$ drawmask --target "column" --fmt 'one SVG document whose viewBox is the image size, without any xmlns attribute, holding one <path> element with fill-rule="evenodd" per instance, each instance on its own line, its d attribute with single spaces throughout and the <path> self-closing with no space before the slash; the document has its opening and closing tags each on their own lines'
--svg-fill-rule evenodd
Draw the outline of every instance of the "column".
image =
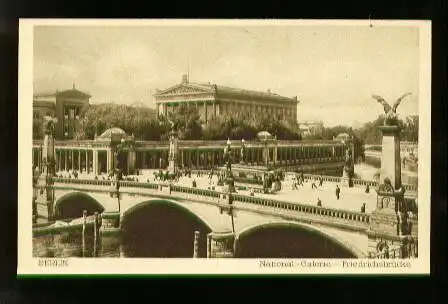
<svg viewBox="0 0 448 304">
<path fill-rule="evenodd" d="M 74 150 L 71 150 L 71 170 L 74 171 Z"/>
<path fill-rule="evenodd" d="M 58 153 L 59 151 L 58 156 L 58 170 L 61 171 L 62 167 L 62 151 L 64 150 L 59 150 Z"/>
<path fill-rule="evenodd" d="M 199 153 L 200 154 L 199 150 L 196 150 L 196 162 L 195 166 L 198 167 L 200 166 L 200 157 Z"/>
<path fill-rule="evenodd" d="M 107 169 L 108 173 L 113 169 L 112 152 L 109 148 L 107 151 Z"/>
<path fill-rule="evenodd" d="M 213 117 L 216 117 L 217 116 L 216 109 L 217 111 L 216 105 L 216 101 L 214 101 L 213 104 Z"/>
<path fill-rule="evenodd" d="M 81 150 L 78 150 L 78 170 L 80 173 L 81 169 Z"/>
<path fill-rule="evenodd" d="M 204 120 L 206 124 L 208 122 L 207 107 L 207 101 L 204 101 L 204 110 L 205 120 Z"/>
<path fill-rule="evenodd" d="M 135 167 L 136 161 L 136 152 L 134 151 L 129 151 L 128 154 L 128 170 L 127 174 L 134 174 Z"/>
<path fill-rule="evenodd" d="M 86 150 L 85 153 L 85 171 L 88 175 L 89 171 L 89 163 L 88 150 Z"/>
<path fill-rule="evenodd" d="M 64 171 L 68 171 L 68 151 L 66 150 L 64 150 L 64 159 L 65 157 Z"/>
<path fill-rule="evenodd" d="M 93 162 L 92 160 L 93 173 L 94 175 L 98 175 L 98 150 L 95 149 L 92 151 L 93 155 Z"/>
<path fill-rule="evenodd" d="M 278 155 L 277 156 L 278 150 L 277 152 L 278 147 L 276 143 L 273 149 L 273 156 L 274 164 L 277 164 L 278 160 L 278 157 L 277 159 Z"/>
</svg>

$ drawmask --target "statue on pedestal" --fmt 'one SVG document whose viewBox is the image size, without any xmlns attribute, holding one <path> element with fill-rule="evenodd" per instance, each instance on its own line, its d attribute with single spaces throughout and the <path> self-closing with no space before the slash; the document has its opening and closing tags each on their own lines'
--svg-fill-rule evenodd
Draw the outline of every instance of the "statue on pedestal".
<svg viewBox="0 0 448 304">
<path fill-rule="evenodd" d="M 398 118 L 396 112 L 396 110 L 400 104 L 403 99 L 407 96 L 411 95 L 411 93 L 406 93 L 400 97 L 396 100 L 392 107 L 389 105 L 383 97 L 376 95 L 372 95 L 372 98 L 376 99 L 379 103 L 383 105 L 386 116 L 384 121 L 384 125 L 389 125 L 389 126 L 398 124 Z"/>
<path fill-rule="evenodd" d="M 54 142 L 55 124 L 57 123 L 57 119 L 49 116 L 44 116 L 44 141 L 42 153 L 42 162 L 43 168 L 42 172 L 37 181 L 36 185 L 41 186 L 43 197 L 40 198 L 40 204 L 46 205 L 47 209 L 47 214 L 43 216 L 50 220 L 54 219 L 53 218 L 53 208 L 54 200 L 53 177 L 55 174 L 55 159 Z M 35 215 L 37 218 L 37 209 Z M 45 191 L 42 190 L 45 188 Z"/>
<path fill-rule="evenodd" d="M 400 128 L 398 118 L 396 111 L 402 100 L 412 93 L 406 93 L 396 100 L 392 107 L 382 97 L 375 95 L 371 96 L 384 106 L 385 117 L 383 126 L 378 127 L 382 132 L 383 139 L 382 142 L 381 171 L 379 184 L 377 190 L 377 204 L 376 209 L 372 211 L 369 230 L 368 229 L 369 242 L 381 244 L 381 248 L 377 248 L 379 253 L 388 242 L 398 249 L 398 253 L 397 257 L 409 257 L 409 254 L 403 249 L 411 237 L 408 215 L 408 207 L 404 198 L 404 189 L 401 182 L 400 141 Z M 383 236 L 385 243 L 378 239 L 378 234 Z M 397 242 L 397 235 L 399 239 Z"/>
<path fill-rule="evenodd" d="M 226 165 L 226 172 L 228 176 L 229 172 L 231 175 L 231 150 L 229 142 L 228 141 L 228 145 L 224 148 L 224 158 Z"/>
<path fill-rule="evenodd" d="M 234 182 L 231 165 L 232 164 L 231 149 L 231 144 L 230 139 L 228 139 L 227 144 L 227 145 L 224 149 L 224 159 L 226 163 L 226 168 L 224 184 L 224 192 L 226 192 L 231 193 L 236 192 L 234 184 Z"/>
<path fill-rule="evenodd" d="M 243 164 L 244 164 L 245 148 L 245 142 L 243 138 L 242 140 L 242 144 L 240 150 L 240 163 Z"/>
<path fill-rule="evenodd" d="M 170 122 L 171 130 L 169 136 L 169 149 L 168 160 L 169 164 L 168 165 L 168 170 L 171 176 L 172 175 L 176 174 L 177 169 L 176 167 L 177 149 L 176 140 L 177 136 L 176 125 L 173 121 L 168 119 L 169 124 Z"/>
</svg>

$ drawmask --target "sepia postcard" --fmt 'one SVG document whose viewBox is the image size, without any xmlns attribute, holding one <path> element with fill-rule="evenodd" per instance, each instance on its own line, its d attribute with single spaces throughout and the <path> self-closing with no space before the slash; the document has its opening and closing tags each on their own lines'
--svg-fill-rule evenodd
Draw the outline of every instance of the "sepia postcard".
<svg viewBox="0 0 448 304">
<path fill-rule="evenodd" d="M 19 26 L 18 275 L 105 274 L 428 274 L 430 270 L 431 25 L 430 21 L 328 20 L 169 20 L 20 19 Z"/>
</svg>

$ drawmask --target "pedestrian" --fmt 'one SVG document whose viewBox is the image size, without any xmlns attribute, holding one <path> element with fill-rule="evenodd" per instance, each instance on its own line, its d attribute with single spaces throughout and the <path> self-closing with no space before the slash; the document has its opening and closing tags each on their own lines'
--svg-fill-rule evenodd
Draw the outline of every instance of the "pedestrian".
<svg viewBox="0 0 448 304">
<path fill-rule="evenodd" d="M 340 194 L 340 189 L 338 185 L 336 187 L 336 194 L 337 200 L 339 200 Z"/>
<path fill-rule="evenodd" d="M 195 178 L 192 183 L 192 187 L 195 188 L 197 187 L 197 184 Z"/>
<path fill-rule="evenodd" d="M 314 188 L 318 189 L 317 188 L 315 181 L 316 180 L 313 180 L 311 185 L 313 190 Z"/>
<path fill-rule="evenodd" d="M 320 207 L 322 207 L 322 203 L 319 197 L 317 201 L 317 206 Z"/>
<path fill-rule="evenodd" d="M 365 191 L 365 193 L 369 193 L 370 191 L 369 185 L 367 184 Z"/>
<path fill-rule="evenodd" d="M 323 179 L 322 174 L 319 178 L 319 186 L 322 186 L 323 184 Z"/>
<path fill-rule="evenodd" d="M 365 201 L 361 207 L 361 213 L 365 213 L 365 208 L 366 210 L 365 206 L 366 208 L 366 204 Z"/>
</svg>

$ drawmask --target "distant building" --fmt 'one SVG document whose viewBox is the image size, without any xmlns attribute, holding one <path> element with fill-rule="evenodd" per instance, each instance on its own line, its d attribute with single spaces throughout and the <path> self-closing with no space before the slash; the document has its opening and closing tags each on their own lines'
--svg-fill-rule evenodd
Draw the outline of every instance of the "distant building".
<svg viewBox="0 0 448 304">
<path fill-rule="evenodd" d="M 60 91 L 45 93 L 38 93 L 33 96 L 33 138 L 41 138 L 43 133 L 43 124 L 44 116 L 49 116 L 57 118 L 57 122 L 55 132 L 55 136 L 57 140 L 69 139 L 73 139 L 75 133 L 79 126 L 80 115 L 82 110 L 90 104 L 91 95 L 80 91 L 75 88 L 73 84 L 73 88 L 69 90 Z"/>
<path fill-rule="evenodd" d="M 233 88 L 209 83 L 197 83 L 189 82 L 188 75 L 183 75 L 181 83 L 162 90 L 157 90 L 153 97 L 157 108 L 158 115 L 166 115 L 178 106 L 184 104 L 196 107 L 203 123 L 207 123 L 214 117 L 225 115 L 234 115 L 238 113 L 243 115 L 243 117 L 255 117 L 264 113 L 282 120 L 297 120 L 297 106 L 299 102 L 296 97 L 286 97 L 273 93 L 269 90 L 262 92 Z"/>
<path fill-rule="evenodd" d="M 307 121 L 299 121 L 298 123 L 301 134 L 304 138 L 312 136 L 323 136 L 324 124 L 322 121 L 316 120 L 309 120 Z"/>
</svg>

